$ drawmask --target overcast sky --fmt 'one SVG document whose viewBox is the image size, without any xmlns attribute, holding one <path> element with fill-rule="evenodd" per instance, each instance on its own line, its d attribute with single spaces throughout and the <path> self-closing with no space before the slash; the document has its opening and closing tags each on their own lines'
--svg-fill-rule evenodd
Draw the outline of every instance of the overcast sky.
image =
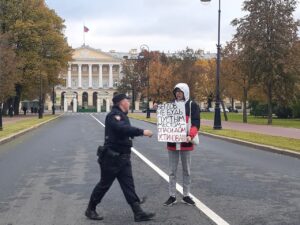
<svg viewBox="0 0 300 225">
<path fill-rule="evenodd" d="M 140 49 L 141 44 L 147 44 L 151 50 L 158 50 L 166 52 L 171 51 L 171 52 L 184 49 L 188 46 L 195 49 L 201 49 L 212 52 L 216 52 L 217 32 L 218 0 L 213 0 L 208 4 L 201 3 L 200 0 L 46 0 L 47 5 L 56 11 L 58 15 L 65 20 L 66 29 L 65 33 L 68 39 L 69 44 L 74 48 L 80 47 L 83 43 L 83 25 L 88 26 L 89 32 L 85 34 L 86 44 L 94 48 L 98 48 L 104 51 L 114 50 L 119 51 L 128 51 L 133 48 Z M 243 0 L 222 0 L 221 42 L 224 44 L 227 41 L 231 40 L 235 30 L 229 23 L 235 18 L 239 18 L 245 14 L 241 11 Z M 300 19 L 300 12 L 299 7 L 295 13 L 295 18 Z"/>
</svg>

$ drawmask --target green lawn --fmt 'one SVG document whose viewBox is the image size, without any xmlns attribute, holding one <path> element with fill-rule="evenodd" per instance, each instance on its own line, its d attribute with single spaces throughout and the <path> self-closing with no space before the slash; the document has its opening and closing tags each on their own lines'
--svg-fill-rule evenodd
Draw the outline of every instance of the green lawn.
<svg viewBox="0 0 300 225">
<path fill-rule="evenodd" d="M 278 126 L 285 127 L 296 128 L 300 129 L 300 119 L 281 119 L 273 118 L 273 126 Z M 250 124 L 267 125 L 267 118 L 260 117 L 248 116 L 248 123 Z M 227 113 L 228 117 L 228 121 L 237 122 L 242 122 L 243 119 L 242 114 L 238 113 Z M 212 120 L 214 119 L 214 113 L 212 112 L 202 112 L 201 114 L 201 118 L 203 119 Z M 222 115 L 222 120 L 225 121 L 223 112 Z"/>
<path fill-rule="evenodd" d="M 18 121 L 14 123 L 12 123 L 5 125 L 4 123 L 3 127 L 3 129 L 4 130 L 0 131 L 0 139 L 7 137 L 21 131 L 31 127 L 54 118 L 58 116 L 59 115 L 44 115 L 42 119 L 38 119 L 37 117 L 23 120 Z"/>
<path fill-rule="evenodd" d="M 201 126 L 200 132 L 202 131 L 213 134 L 223 136 L 234 138 L 251 142 L 260 144 L 267 145 L 279 148 L 286 149 L 298 152 L 300 152 L 300 141 L 299 139 L 295 139 L 282 137 L 278 137 L 267 135 L 260 134 L 249 132 L 245 132 L 225 129 L 219 130 L 214 130 L 213 128 L 206 126 Z M 156 118 L 154 118 L 146 119 L 144 114 L 139 115 L 135 114 L 129 114 L 129 117 L 136 119 L 152 122 L 156 123 Z"/>
<path fill-rule="evenodd" d="M 300 140 L 298 139 L 289 138 L 273 136 L 249 132 L 244 132 L 233 130 L 225 129 L 219 130 L 215 130 L 211 127 L 207 126 L 202 126 L 200 130 L 200 132 L 202 131 L 213 134 L 228 137 L 234 138 L 242 140 L 260 144 L 277 147 L 278 148 L 286 149 L 295 151 L 300 152 Z"/>
</svg>

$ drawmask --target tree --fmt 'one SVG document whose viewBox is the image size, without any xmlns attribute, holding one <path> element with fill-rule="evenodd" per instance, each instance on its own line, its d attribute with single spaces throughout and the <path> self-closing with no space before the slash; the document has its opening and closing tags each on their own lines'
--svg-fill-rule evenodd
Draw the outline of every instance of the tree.
<svg viewBox="0 0 300 225">
<path fill-rule="evenodd" d="M 172 75 L 172 66 L 170 63 L 168 58 L 164 53 L 154 52 L 151 58 L 149 71 L 150 73 L 150 94 L 151 98 L 157 102 L 169 101 L 173 97 L 172 94 L 172 90 L 174 86 L 174 83 Z"/>
<path fill-rule="evenodd" d="M 17 94 L 15 98 L 15 110 L 18 110 L 19 101 L 24 97 L 31 98 L 35 98 L 39 95 L 37 90 L 41 82 L 43 86 L 43 95 L 44 97 L 51 87 L 59 83 L 58 74 L 67 67 L 67 63 L 71 58 L 71 49 L 68 45 L 63 33 L 65 27 L 61 18 L 52 10 L 48 8 L 44 0 L 32 0 L 20 1 L 14 0 L 8 1 L 0 0 L 1 11 L 0 12 L 1 34 L 11 33 L 10 44 L 15 46 L 14 50 L 21 63 L 20 64 L 17 71 L 19 78 L 15 85 Z"/>
<path fill-rule="evenodd" d="M 222 84 L 226 86 L 227 88 L 226 94 L 242 101 L 243 103 L 243 122 L 247 124 L 247 105 L 249 93 L 256 81 L 256 77 L 254 71 L 256 67 L 255 63 L 253 49 L 247 46 L 246 47 L 242 47 L 238 39 L 234 39 L 228 43 L 224 49 L 223 53 L 222 68 Z"/>
<path fill-rule="evenodd" d="M 199 76 L 197 82 L 196 80 L 196 85 L 195 96 L 198 101 L 207 101 L 208 108 L 212 107 L 211 103 L 214 99 L 215 85 L 216 64 L 216 59 L 198 59 L 196 63 L 197 67 L 202 69 L 200 74 L 199 72 Z"/>
<path fill-rule="evenodd" d="M 195 98 L 197 94 L 197 90 L 199 89 L 199 85 L 201 85 L 201 82 L 199 82 L 201 79 L 201 74 L 203 74 L 206 72 L 204 68 L 200 65 L 196 63 L 198 59 L 200 54 L 200 50 L 198 50 L 194 51 L 194 50 L 187 47 L 186 50 L 183 50 L 177 53 L 173 58 L 173 68 L 174 66 L 173 75 L 175 83 L 183 82 L 188 84 L 190 89 L 191 98 Z"/>
<path fill-rule="evenodd" d="M 299 21 L 295 21 L 293 17 L 293 13 L 296 9 L 297 1 L 295 0 L 284 1 L 280 0 L 246 0 L 244 3 L 243 10 L 249 13 L 241 19 L 236 19 L 231 23 L 238 28 L 234 38 L 238 39 L 243 49 L 251 50 L 254 56 L 253 61 L 254 66 L 252 71 L 257 77 L 267 98 L 268 108 L 268 124 L 272 124 L 272 103 L 274 100 L 281 101 L 278 97 L 282 94 L 283 88 L 285 93 L 289 92 L 289 86 L 292 84 L 289 69 L 285 64 L 294 42 L 297 40 L 297 30 L 299 25 Z"/>
<path fill-rule="evenodd" d="M 132 91 L 132 95 L 133 101 L 133 103 L 136 98 L 137 100 L 137 95 L 139 91 L 141 91 L 141 81 L 138 73 L 136 67 L 137 59 L 128 59 L 122 62 L 122 72 L 124 76 L 120 82 L 120 84 L 118 87 L 119 91 L 122 92 L 127 92 Z M 132 109 L 134 106 L 135 105 L 132 105 Z"/>
<path fill-rule="evenodd" d="M 2 130 L 2 114 L 3 104 L 6 100 L 9 97 L 14 95 L 15 87 L 15 83 L 17 78 L 16 75 L 16 71 L 17 63 L 18 61 L 14 52 L 12 46 L 9 45 L 8 40 L 8 34 L 0 34 L 0 130 Z"/>
</svg>

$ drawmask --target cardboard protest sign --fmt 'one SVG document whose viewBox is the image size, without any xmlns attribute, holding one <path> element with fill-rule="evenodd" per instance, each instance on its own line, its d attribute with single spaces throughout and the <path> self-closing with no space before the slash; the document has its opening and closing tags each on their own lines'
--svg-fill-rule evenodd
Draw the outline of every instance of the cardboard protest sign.
<svg viewBox="0 0 300 225">
<path fill-rule="evenodd" d="M 158 137 L 158 141 L 161 142 L 171 142 L 175 143 L 186 142 L 187 131 L 186 122 L 185 103 L 183 102 L 173 102 L 175 103 L 170 103 L 162 104 L 158 105 L 157 112 L 157 117 Z"/>
</svg>

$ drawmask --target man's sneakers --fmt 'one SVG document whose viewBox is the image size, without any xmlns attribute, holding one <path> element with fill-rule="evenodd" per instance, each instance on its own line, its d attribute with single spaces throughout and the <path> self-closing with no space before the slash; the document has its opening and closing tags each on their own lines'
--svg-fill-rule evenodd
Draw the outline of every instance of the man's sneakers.
<svg viewBox="0 0 300 225">
<path fill-rule="evenodd" d="M 182 202 L 189 205 L 195 206 L 195 203 L 190 196 L 185 196 L 184 198 L 183 196 Z"/>
<path fill-rule="evenodd" d="M 171 206 L 175 204 L 177 202 L 176 197 L 170 196 L 166 202 L 165 201 L 164 206 Z M 195 203 L 190 196 L 185 196 L 184 198 L 183 196 L 182 202 L 189 205 L 194 206 L 195 206 Z"/>
<path fill-rule="evenodd" d="M 165 201 L 164 206 L 170 206 L 176 203 L 177 202 L 176 197 L 170 196 L 166 202 Z"/>
<path fill-rule="evenodd" d="M 103 220 L 103 217 L 98 215 L 98 213 L 94 210 L 92 210 L 88 208 L 85 212 L 85 216 L 90 219 L 93 220 Z"/>
</svg>

